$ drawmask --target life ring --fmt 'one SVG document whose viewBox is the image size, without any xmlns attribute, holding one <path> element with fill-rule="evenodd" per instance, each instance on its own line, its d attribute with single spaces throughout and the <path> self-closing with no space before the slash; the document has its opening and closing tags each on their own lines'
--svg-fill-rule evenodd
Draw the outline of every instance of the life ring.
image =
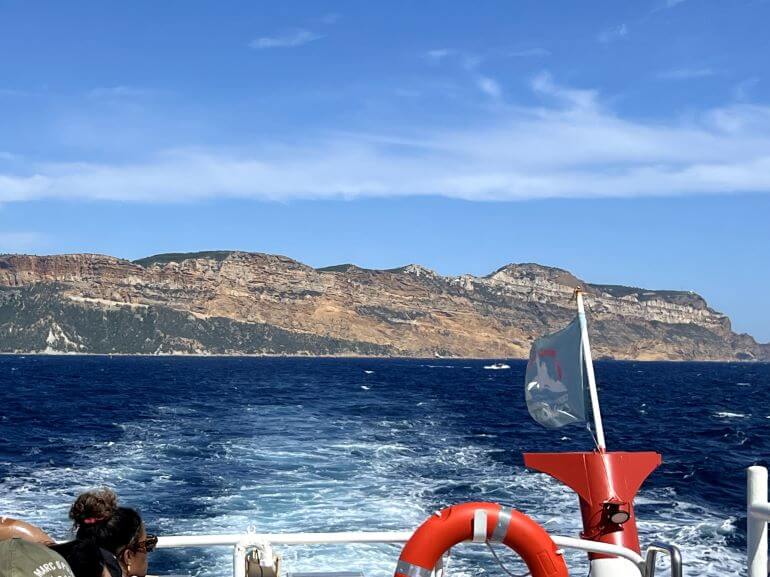
<svg viewBox="0 0 770 577">
<path fill-rule="evenodd" d="M 39 528 L 29 523 L 8 517 L 0 516 L 0 541 L 15 538 L 20 538 L 24 540 L 49 545 L 55 542 L 52 538 Z"/>
<path fill-rule="evenodd" d="M 533 577 L 569 577 L 566 564 L 556 545 L 546 531 L 531 518 L 513 509 L 504 509 L 497 503 L 473 502 L 452 506 L 444 509 L 423 523 L 414 533 L 402 550 L 395 573 L 395 577 L 429 577 L 443 555 L 452 547 L 463 541 L 471 541 L 474 537 L 474 520 L 477 516 L 477 511 L 484 511 L 486 520 L 486 531 L 481 533 L 481 539 L 488 542 L 498 542 L 506 545 L 517 553 L 524 561 Z M 476 528 L 477 537 L 480 529 Z"/>
</svg>

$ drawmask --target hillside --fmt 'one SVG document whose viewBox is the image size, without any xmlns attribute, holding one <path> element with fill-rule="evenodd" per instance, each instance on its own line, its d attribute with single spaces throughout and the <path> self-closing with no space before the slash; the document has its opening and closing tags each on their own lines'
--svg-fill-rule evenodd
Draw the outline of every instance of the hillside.
<svg viewBox="0 0 770 577">
<path fill-rule="evenodd" d="M 533 338 L 564 326 L 574 315 L 573 289 L 579 284 L 586 289 L 594 356 L 623 359 L 726 360 L 770 359 L 770 346 L 757 344 L 751 336 L 733 333 L 728 317 L 708 307 L 706 301 L 696 293 L 589 284 L 564 270 L 533 264 L 509 264 L 486 276 L 443 276 L 417 264 L 389 270 L 368 270 L 349 264 L 316 269 L 286 257 L 259 253 L 216 251 L 199 253 L 158 255 L 132 262 L 108 256 L 88 254 L 46 256 L 0 255 L 0 352 L 56 352 L 154 354 L 274 354 L 501 357 L 526 357 Z"/>
</svg>

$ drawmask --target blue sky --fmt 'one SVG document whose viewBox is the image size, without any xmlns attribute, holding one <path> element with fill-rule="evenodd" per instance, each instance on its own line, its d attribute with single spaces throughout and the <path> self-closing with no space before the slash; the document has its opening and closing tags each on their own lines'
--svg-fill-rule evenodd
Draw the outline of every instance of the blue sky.
<svg viewBox="0 0 770 577">
<path fill-rule="evenodd" d="M 0 252 L 101 252 L 132 259 L 158 252 L 233 249 L 283 253 L 315 266 L 349 262 L 382 269 L 417 261 L 444 274 L 485 274 L 509 262 L 534 262 L 566 268 L 588 281 L 696 291 L 732 318 L 736 329 L 770 342 L 770 80 L 768 70 L 770 3 L 756 0 L 661 0 L 624 2 L 402 1 L 376 2 L 43 2 L 0 0 Z"/>
</svg>

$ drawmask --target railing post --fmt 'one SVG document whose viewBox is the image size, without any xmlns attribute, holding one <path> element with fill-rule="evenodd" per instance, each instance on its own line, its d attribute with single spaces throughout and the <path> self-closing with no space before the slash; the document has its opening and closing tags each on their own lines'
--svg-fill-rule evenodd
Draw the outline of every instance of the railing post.
<svg viewBox="0 0 770 577">
<path fill-rule="evenodd" d="M 246 577 L 246 557 L 247 547 L 243 541 L 235 545 L 233 552 L 233 577 Z"/>
<path fill-rule="evenodd" d="M 748 567 L 748 577 L 768 577 L 768 533 L 767 520 L 757 515 L 752 515 L 752 506 L 768 503 L 768 472 L 766 468 L 759 466 L 752 466 L 747 469 L 747 545 Z"/>
</svg>

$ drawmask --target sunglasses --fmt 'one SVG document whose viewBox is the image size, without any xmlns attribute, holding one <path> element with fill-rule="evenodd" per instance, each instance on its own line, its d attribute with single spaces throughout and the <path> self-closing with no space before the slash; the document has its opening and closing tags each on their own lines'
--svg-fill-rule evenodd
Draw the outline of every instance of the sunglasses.
<svg viewBox="0 0 770 577">
<path fill-rule="evenodd" d="M 149 533 L 145 539 L 134 544 L 131 548 L 137 551 L 143 550 L 147 553 L 150 553 L 155 550 L 158 542 L 158 537 L 154 535 L 149 535 Z"/>
</svg>

